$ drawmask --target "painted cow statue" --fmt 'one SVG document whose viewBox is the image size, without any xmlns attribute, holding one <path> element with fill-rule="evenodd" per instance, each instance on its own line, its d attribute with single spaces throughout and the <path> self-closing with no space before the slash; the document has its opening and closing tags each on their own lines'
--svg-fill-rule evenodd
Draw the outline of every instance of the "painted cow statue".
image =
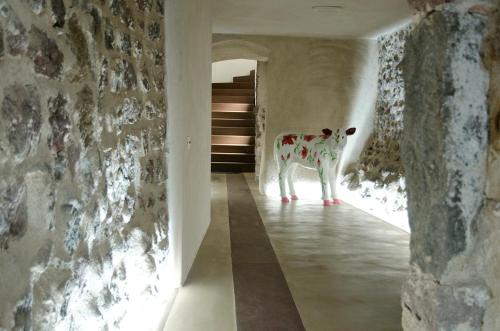
<svg viewBox="0 0 500 331">
<path fill-rule="evenodd" d="M 344 131 L 339 129 L 334 132 L 329 129 L 322 129 L 322 135 L 296 134 L 281 134 L 276 137 L 274 144 L 274 153 L 275 159 L 278 165 L 280 191 L 283 203 L 289 202 L 286 192 L 286 187 L 285 182 L 288 181 L 289 192 L 293 201 L 298 199 L 294 188 L 292 177 L 298 163 L 304 167 L 317 170 L 321 182 L 323 205 L 328 206 L 341 203 L 336 193 L 336 182 L 338 170 L 338 166 L 342 151 L 346 144 L 346 137 L 355 133 L 356 128 L 350 128 Z M 329 198 L 328 185 L 330 186 L 332 201 Z"/>
</svg>

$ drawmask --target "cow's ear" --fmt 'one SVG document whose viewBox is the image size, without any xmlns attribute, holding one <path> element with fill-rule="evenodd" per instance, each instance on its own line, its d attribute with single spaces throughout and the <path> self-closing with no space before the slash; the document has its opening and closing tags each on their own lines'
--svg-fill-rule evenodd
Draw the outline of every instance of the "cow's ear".
<svg viewBox="0 0 500 331">
<path fill-rule="evenodd" d="M 352 135 L 356 132 L 356 128 L 354 127 L 350 128 L 346 130 L 346 135 Z"/>
<path fill-rule="evenodd" d="M 326 136 L 331 136 L 332 134 L 332 130 L 331 130 L 327 128 L 326 128 L 322 130 L 322 133 Z"/>
</svg>

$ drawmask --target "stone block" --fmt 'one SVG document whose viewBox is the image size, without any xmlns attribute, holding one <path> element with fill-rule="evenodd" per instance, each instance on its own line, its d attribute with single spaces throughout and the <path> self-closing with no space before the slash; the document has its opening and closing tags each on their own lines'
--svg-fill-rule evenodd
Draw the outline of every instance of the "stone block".
<svg viewBox="0 0 500 331">
<path fill-rule="evenodd" d="M 55 41 L 49 38 L 46 33 L 33 26 L 31 27 L 30 34 L 30 38 L 28 52 L 29 57 L 33 60 L 35 72 L 51 78 L 57 78 L 61 74 L 63 66 L 64 56 L 62 52 L 59 49 Z"/>
<path fill-rule="evenodd" d="M 132 46 L 131 45 L 131 41 L 130 34 L 126 33 L 122 33 L 120 36 L 120 43 L 119 47 L 121 52 L 124 54 L 131 55 L 131 50 Z"/>
<path fill-rule="evenodd" d="M 162 109 L 157 106 L 154 102 L 148 101 L 145 103 L 143 117 L 148 120 L 152 120 L 162 115 Z"/>
<path fill-rule="evenodd" d="M 91 31 L 93 35 L 97 40 L 101 40 L 102 28 L 102 21 L 100 12 L 97 8 L 93 7 L 92 7 L 89 12 L 92 18 L 92 26 Z"/>
<path fill-rule="evenodd" d="M 94 117 L 95 105 L 92 91 L 89 86 L 85 85 L 82 89 L 78 94 L 77 98 L 76 109 L 79 114 L 79 129 L 81 138 L 83 142 L 84 147 L 88 148 L 92 144 L 93 140 L 93 133 L 95 129 L 94 124 Z"/>
<path fill-rule="evenodd" d="M 452 284 L 442 284 L 431 275 L 422 273 L 418 268 L 412 268 L 410 277 L 403 287 L 402 294 L 402 302 L 403 316 L 402 321 L 404 330 L 481 330 L 486 309 L 490 296 L 489 291 L 486 284 L 479 282 Z"/>
<path fill-rule="evenodd" d="M 143 50 L 143 46 L 141 42 L 139 40 L 135 40 L 133 43 L 133 47 L 132 52 L 133 56 L 137 59 L 140 59 L 142 55 Z"/>
<path fill-rule="evenodd" d="M 117 109 L 117 114 L 119 126 L 124 125 L 128 125 L 136 123 L 140 116 L 141 112 L 141 106 L 139 102 L 136 98 L 132 97 L 133 98 L 125 98 L 122 103 Z"/>
<path fill-rule="evenodd" d="M 161 15 L 164 15 L 164 1 L 162 0 L 156 0 L 157 13 Z"/>
<path fill-rule="evenodd" d="M 0 24 L 0 58 L 4 56 L 4 35 L 2 26 Z"/>
<path fill-rule="evenodd" d="M 9 5 L 5 2 L 0 2 L 0 17 L 4 18 L 5 26 L 5 42 L 8 53 L 13 56 L 23 55 L 26 51 L 28 47 L 28 38 L 27 34 L 26 29 L 16 14 Z"/>
<path fill-rule="evenodd" d="M 54 179 L 59 180 L 63 177 L 67 164 L 67 157 L 65 154 L 65 143 L 71 124 L 68 114 L 65 108 L 67 103 L 66 98 L 60 93 L 55 97 L 48 98 L 48 108 L 50 113 L 49 120 L 51 131 L 49 138 L 49 147 L 54 154 L 55 159 L 54 172 Z"/>
<path fill-rule="evenodd" d="M 150 40 L 155 41 L 159 39 L 161 35 L 161 28 L 158 22 L 153 22 L 155 23 L 151 23 L 148 27 L 148 36 Z"/>
<path fill-rule="evenodd" d="M 142 89 L 144 92 L 148 92 L 151 90 L 150 75 L 147 66 L 143 66 L 143 67 L 140 72 L 141 79 L 140 80 Z"/>
<path fill-rule="evenodd" d="M 102 96 L 106 90 L 109 84 L 108 71 L 108 61 L 105 57 L 102 61 L 99 72 L 99 77 L 98 90 L 99 96 Z"/>
<path fill-rule="evenodd" d="M 49 98 L 48 103 L 48 108 L 50 113 L 49 118 L 49 123 L 51 127 L 51 142 L 50 146 L 53 151 L 58 152 L 64 149 L 65 138 L 68 133 L 70 126 L 70 120 L 67 112 L 65 108 L 67 103 L 67 99 L 60 93 L 55 97 Z"/>
<path fill-rule="evenodd" d="M 78 201 L 74 200 L 63 205 L 62 207 L 66 214 L 67 220 L 67 224 L 65 233 L 64 238 L 64 244 L 67 251 L 70 255 L 74 254 L 80 243 L 81 235 L 80 231 L 80 227 L 82 220 L 82 216 L 81 205 Z"/>
<path fill-rule="evenodd" d="M 115 42 L 114 37 L 114 30 L 109 20 L 106 20 L 105 28 L 104 33 L 104 38 L 105 46 L 108 50 L 112 50 L 114 47 Z"/>
<path fill-rule="evenodd" d="M 128 28 L 134 30 L 135 28 L 135 23 L 134 14 L 130 7 L 128 6 L 126 2 L 123 1 L 121 4 L 120 15 L 120 19 L 123 24 Z"/>
<path fill-rule="evenodd" d="M 121 13 L 121 9 L 123 1 L 124 0 L 111 0 L 109 7 L 111 11 L 112 15 L 116 16 L 120 14 Z"/>
<path fill-rule="evenodd" d="M 7 180 L 2 179 L 0 182 L 0 249 L 5 249 L 8 245 L 8 240 L 22 237 L 26 231 L 28 219 L 26 201 L 26 189 L 22 180 L 11 179 Z"/>
<path fill-rule="evenodd" d="M 144 12 L 145 11 L 151 11 L 153 3 L 153 0 L 136 0 L 136 3 L 139 10 Z"/>
<path fill-rule="evenodd" d="M 122 59 L 117 59 L 111 71 L 110 76 L 111 92 L 117 92 L 125 90 L 132 90 L 136 88 L 137 84 L 137 78 L 135 69 L 132 63 L 126 60 Z"/>
<path fill-rule="evenodd" d="M 33 12 L 34 13 L 38 15 L 42 13 L 44 11 L 46 4 L 46 0 L 21 0 L 28 5 Z"/>
<path fill-rule="evenodd" d="M 65 19 L 66 11 L 65 7 L 64 2 L 63 0 L 50 0 L 51 2 L 51 8 L 52 12 L 51 15 L 54 27 L 63 28 L 65 23 Z"/>
<path fill-rule="evenodd" d="M 418 11 L 425 11 L 423 12 L 430 10 L 435 7 L 444 3 L 455 1 L 453 0 L 408 0 L 409 3 L 412 8 Z"/>
<path fill-rule="evenodd" d="M 162 66 L 164 63 L 164 54 L 161 50 L 157 49 L 153 49 L 152 53 L 152 57 L 154 60 L 154 64 L 157 66 Z"/>
<path fill-rule="evenodd" d="M 19 85 L 15 84 L 4 89 L 4 98 L 1 105 L 1 116 L 5 130 L 5 132 L 11 151 L 16 158 L 18 162 L 22 162 L 31 152 L 35 151 L 39 140 L 42 121 L 41 114 L 40 99 L 37 88 L 32 85 Z"/>
<path fill-rule="evenodd" d="M 81 76 L 85 76 L 90 69 L 90 56 L 88 48 L 88 44 L 84 34 L 79 24 L 77 15 L 73 14 L 68 22 L 68 37 L 71 43 L 72 49 L 76 57 L 79 70 Z"/>
</svg>

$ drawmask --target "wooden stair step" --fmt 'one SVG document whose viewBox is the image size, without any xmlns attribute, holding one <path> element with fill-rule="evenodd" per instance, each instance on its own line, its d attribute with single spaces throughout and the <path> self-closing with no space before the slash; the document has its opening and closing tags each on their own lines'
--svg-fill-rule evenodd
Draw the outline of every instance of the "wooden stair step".
<svg viewBox="0 0 500 331">
<path fill-rule="evenodd" d="M 255 97 L 252 95 L 242 95 L 244 96 L 238 95 L 213 95 L 212 98 L 212 102 L 215 103 L 237 103 L 250 104 L 254 104 L 255 102 Z"/>
<path fill-rule="evenodd" d="M 254 104 L 244 103 L 219 103 L 213 102 L 212 105 L 212 109 L 213 111 L 224 112 L 238 111 L 239 112 L 252 112 L 254 108 Z"/>
<path fill-rule="evenodd" d="M 241 112 L 235 111 L 212 111 L 212 120 L 221 120 L 225 119 L 232 120 L 253 120 L 255 119 L 255 115 L 253 111 L 245 111 Z"/>
<path fill-rule="evenodd" d="M 243 119 L 235 118 L 237 119 L 230 118 L 226 118 L 222 119 L 216 118 L 212 115 L 212 127 L 255 127 L 255 119 Z"/>
<path fill-rule="evenodd" d="M 254 145 L 255 143 L 255 138 L 254 136 L 250 136 L 228 135 L 212 135 L 212 144 L 218 144 L 229 145 L 233 144 L 240 145 Z"/>
<path fill-rule="evenodd" d="M 212 127 L 212 135 L 224 135 L 243 136 L 255 136 L 255 127 L 253 126 L 251 127 Z"/>
<path fill-rule="evenodd" d="M 214 153 L 240 153 L 253 154 L 255 150 L 255 146 L 253 145 L 241 144 L 212 144 L 211 148 L 211 152 Z"/>
<path fill-rule="evenodd" d="M 212 90 L 212 94 L 213 96 L 217 95 L 224 96 L 250 96 L 254 97 L 255 92 L 254 89 L 217 89 L 213 88 Z"/>
<path fill-rule="evenodd" d="M 253 82 L 255 81 L 255 77 L 251 75 L 247 75 L 249 76 L 238 76 L 233 78 L 233 82 L 235 83 L 242 82 Z"/>
<path fill-rule="evenodd" d="M 230 83 L 212 83 L 212 88 L 215 89 L 250 89 L 254 90 L 255 86 L 254 82 L 234 82 Z"/>
<path fill-rule="evenodd" d="M 211 157 L 212 162 L 229 162 L 250 163 L 255 163 L 255 155 L 253 154 L 241 153 L 213 153 L 212 152 Z"/>
<path fill-rule="evenodd" d="M 255 170 L 255 164 L 248 163 L 228 162 L 212 162 L 211 165 L 211 171 L 214 172 L 233 173 L 250 172 L 254 172 Z"/>
</svg>

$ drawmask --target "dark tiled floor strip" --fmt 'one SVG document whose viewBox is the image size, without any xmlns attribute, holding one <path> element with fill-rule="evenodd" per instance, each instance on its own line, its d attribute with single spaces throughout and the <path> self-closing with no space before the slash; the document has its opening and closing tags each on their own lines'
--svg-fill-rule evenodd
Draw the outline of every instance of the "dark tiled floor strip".
<svg viewBox="0 0 500 331">
<path fill-rule="evenodd" d="M 236 310 L 236 315 L 238 331 L 285 330 L 289 331 L 300 330 L 305 330 L 301 319 L 274 251 L 268 237 L 249 188 L 242 174 L 227 175 L 230 231 Z"/>
</svg>

